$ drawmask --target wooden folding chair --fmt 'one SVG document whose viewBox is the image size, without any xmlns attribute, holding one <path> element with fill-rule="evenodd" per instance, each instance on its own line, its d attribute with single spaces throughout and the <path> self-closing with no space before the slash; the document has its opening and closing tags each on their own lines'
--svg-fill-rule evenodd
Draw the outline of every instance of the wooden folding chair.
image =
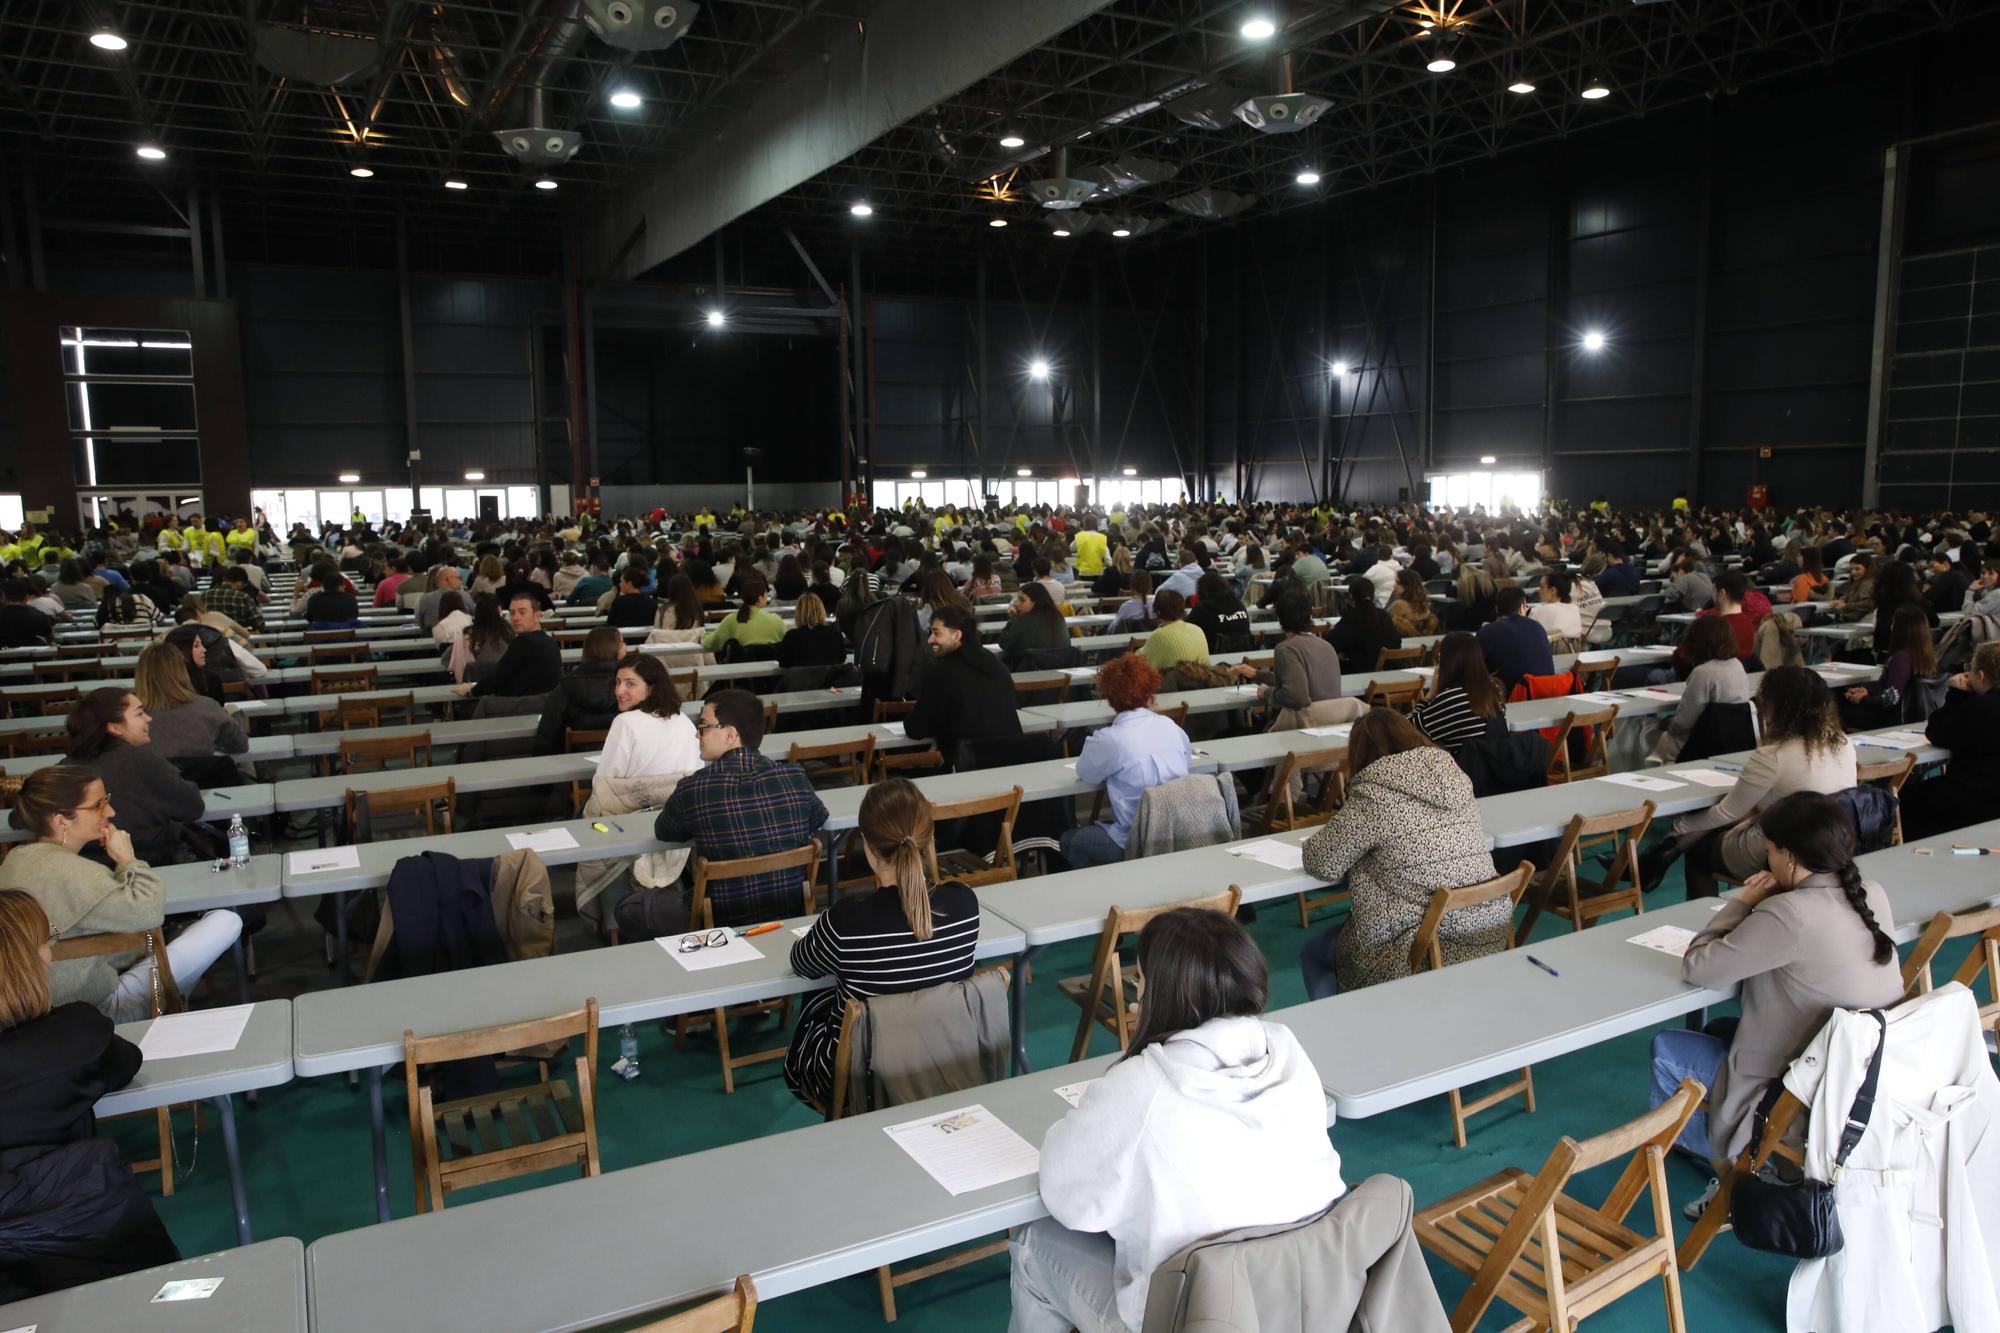
<svg viewBox="0 0 2000 1333">
<path fill-rule="evenodd" d="M 1656 1276 L 1663 1281 L 1670 1333 L 1685 1333 L 1686 1325 L 1664 1168 L 1665 1155 L 1699 1104 L 1703 1089 L 1691 1079 L 1661 1105 L 1627 1124 L 1579 1143 L 1565 1135 L 1535 1175 L 1511 1167 L 1414 1214 L 1413 1229 L 1423 1248 L 1474 1279 L 1449 1318 L 1455 1333 L 1473 1329 L 1496 1299 L 1527 1316 L 1510 1327 L 1574 1330 L 1580 1321 Z M 1601 1207 L 1590 1207 L 1565 1192 L 1573 1176 L 1629 1154 L 1629 1160 Z M 1624 1223 L 1643 1191 L 1651 1194 L 1654 1234 L 1644 1235 Z"/>
<path fill-rule="evenodd" d="M 1170 707 L 1156 707 L 1152 710 L 1174 721 L 1184 732 L 1188 728 L 1189 702 L 1183 701 Z"/>
<path fill-rule="evenodd" d="M 138 952 L 149 954 L 156 982 L 149 1007 L 153 1018 L 185 1012 L 188 1007 L 168 964 L 163 930 L 156 929 L 137 932 L 103 933 L 52 941 L 49 951 L 53 962 Z M 136 1112 L 132 1115 L 154 1115 L 158 1138 L 158 1157 L 131 1163 L 134 1174 L 157 1170 L 160 1174 L 162 1197 L 171 1197 L 175 1189 L 175 1169 L 171 1115 L 175 1107 L 163 1106 L 151 1112 Z M 193 1104 L 198 1133 L 202 1119 L 199 1102 Z"/>
<path fill-rule="evenodd" d="M 1136 969 L 1123 966 L 1119 946 L 1122 937 L 1137 932 L 1156 916 L 1181 907 L 1217 911 L 1234 917 L 1241 900 L 1241 888 L 1232 884 L 1224 893 L 1129 911 L 1114 906 L 1107 914 L 1089 975 L 1059 980 L 1059 990 L 1083 1009 L 1070 1058 L 1072 1062 L 1083 1059 L 1095 1024 L 1115 1033 L 1120 1051 L 1128 1049 L 1133 1016 L 1128 1007 L 1127 988 L 1136 978 Z"/>
<path fill-rule="evenodd" d="M 736 1278 L 733 1291 L 633 1329 L 629 1333 L 752 1333 L 758 1298 L 751 1276 L 742 1275 Z"/>
<path fill-rule="evenodd" d="M 1420 645 L 1406 648 L 1383 648 L 1378 651 L 1378 659 L 1373 670 L 1380 671 L 1404 669 L 1422 664 L 1426 649 Z"/>
<path fill-rule="evenodd" d="M 1590 662 L 1576 661 L 1572 663 L 1571 671 L 1575 684 L 1575 693 L 1595 693 L 1610 690 L 1621 660 L 1615 656 L 1606 660 Z"/>
<path fill-rule="evenodd" d="M 572 754 L 602 749 L 608 737 L 608 729 L 583 729 L 564 727 L 564 752 Z M 570 781 L 571 811 L 580 816 L 589 793 L 590 779 Z"/>
<path fill-rule="evenodd" d="M 676 693 L 684 703 L 702 698 L 699 692 L 700 677 L 698 669 L 691 669 L 681 673 L 669 672 L 669 680 L 674 685 Z"/>
<path fill-rule="evenodd" d="M 1530 907 L 1514 934 L 1519 940 L 1529 940 L 1538 917 L 1545 910 L 1569 920 L 1574 929 L 1582 929 L 1607 913 L 1629 909 L 1643 915 L 1643 896 L 1637 850 L 1652 820 L 1656 805 L 1649 800 L 1639 807 L 1592 817 L 1576 814 L 1568 822 L 1548 863 L 1535 875 L 1525 895 Z M 1588 838 L 1608 843 L 1609 863 L 1602 878 L 1588 887 L 1579 888 L 1578 875 L 1582 852 L 1580 844 Z"/>
<path fill-rule="evenodd" d="M 1419 700 L 1425 683 L 1422 678 L 1414 678 L 1406 681 L 1375 681 L 1370 684 L 1363 697 L 1363 701 L 1371 707 L 1385 707 L 1407 715 Z"/>
<path fill-rule="evenodd" d="M 62 659 L 96 659 L 108 654 L 112 646 L 100 643 L 59 645 L 56 650 L 57 658 Z"/>
<path fill-rule="evenodd" d="M 1551 743 L 1548 781 L 1550 785 L 1610 775 L 1609 743 L 1613 734 L 1619 706 L 1611 705 L 1599 710 L 1567 713 L 1557 729 L 1557 734 Z M 1580 761 L 1571 761 L 1569 741 L 1572 735 L 1581 733 L 1585 738 L 1585 753 Z"/>
<path fill-rule="evenodd" d="M 363 698 L 340 697 L 335 704 L 336 727 L 341 730 L 381 727 L 391 725 L 415 725 L 417 714 L 413 691 L 396 694 L 380 694 Z"/>
<path fill-rule="evenodd" d="M 1718 1188 L 1676 1253 L 1677 1266 L 1683 1271 L 1691 1271 L 1698 1263 L 1711 1242 L 1729 1220 L 1734 1187 L 1739 1181 L 1758 1172 L 1774 1155 L 1784 1157 L 1803 1168 L 1803 1153 L 1785 1141 L 1805 1105 L 1789 1090 L 1782 1090 L 1766 1120 L 1765 1132 L 1724 1168 L 1718 1178 Z"/>
<path fill-rule="evenodd" d="M 371 645 L 358 642 L 323 644 L 311 646 L 308 651 L 309 665 L 316 667 L 328 665 L 360 665 L 369 662 L 371 655 Z"/>
<path fill-rule="evenodd" d="M 802 915 L 816 912 L 814 885 L 822 848 L 816 839 L 797 848 L 755 857 L 712 861 L 700 856 L 693 857 L 693 890 L 690 911 L 690 931 L 713 930 L 716 926 L 709 888 L 710 883 L 793 869 L 801 870 Z M 712 1026 L 718 1042 L 725 1093 L 733 1095 L 735 1069 L 782 1058 L 787 1048 L 783 1046 L 742 1055 L 732 1055 L 727 1023 L 733 1018 L 779 1010 L 781 1027 L 789 1027 L 792 1015 L 792 997 L 778 999 L 758 1001 L 727 1009 L 717 1008 L 706 1015 L 682 1015 L 675 1019 L 676 1050 L 685 1049 L 688 1031 L 702 1025 Z"/>
<path fill-rule="evenodd" d="M 390 769 L 393 761 L 400 760 L 410 769 L 429 766 L 431 759 L 431 733 L 427 730 L 386 737 L 343 737 L 339 740 L 336 761 L 338 772 L 347 774 Z M 421 760 L 418 751 L 424 752 Z"/>
<path fill-rule="evenodd" d="M 310 673 L 311 693 L 317 694 L 363 692 L 371 692 L 378 689 L 378 669 L 372 665 L 363 667 L 312 669 Z"/>
<path fill-rule="evenodd" d="M 894 1323 L 897 1317 L 895 1292 L 897 1288 L 1006 1252 L 1011 1234 L 1011 1229 L 1006 1235 L 969 1246 L 899 1273 L 890 1265 L 882 1265 L 875 1270 L 885 1323 Z M 829 1122 L 840 1119 L 854 1111 L 848 1095 L 854 1033 L 865 1013 L 865 1000 L 848 999 L 843 1007 L 833 1065 L 834 1075 L 830 1098 L 825 1106 L 814 1105 Z M 1008 968 L 994 968 L 1006 977 Z"/>
<path fill-rule="evenodd" d="M 563 648 L 581 647 L 591 631 L 587 629 L 579 630 L 557 630 L 551 636 L 559 646 Z"/>
<path fill-rule="evenodd" d="M 900 774 L 902 770 L 943 768 L 945 759 L 934 745 L 921 750 L 879 750 L 875 753 L 873 781 L 883 781 Z"/>
<path fill-rule="evenodd" d="M 946 804 L 931 804 L 934 836 L 925 849 L 932 884 L 955 880 L 974 888 L 1017 879 L 1017 869 L 1012 839 L 1024 790 L 1016 784 L 1008 792 Z M 1000 820 L 995 849 L 988 855 L 964 848 L 939 851 L 935 840 L 936 825 L 998 813 Z"/>
<path fill-rule="evenodd" d="M 1067 702 L 1072 681 L 1066 674 L 1054 673 L 1045 675 L 1040 674 L 1028 679 L 1014 678 L 1015 702 L 1017 707 L 1058 705 Z"/>
<path fill-rule="evenodd" d="M 11 701 L 11 716 L 53 716 L 70 712 L 81 699 L 81 689 L 73 684 L 62 688 L 35 695 L 19 697 Z"/>
<path fill-rule="evenodd" d="M 426 838 L 455 832 L 455 778 L 383 790 L 347 790 L 344 795 L 343 810 L 347 830 L 355 842 L 372 841 L 374 821 L 383 817 L 409 815 L 417 820 Z"/>
<path fill-rule="evenodd" d="M 915 708 L 915 700 L 885 700 L 875 700 L 873 719 L 874 723 L 881 724 L 906 718 Z"/>
<path fill-rule="evenodd" d="M 1900 792 L 1916 766 L 1916 755 L 1906 753 L 1895 759 L 1874 763 L 1857 763 L 1857 785 L 1881 784 L 1895 799 L 1895 815 L 1892 825 L 1890 845 L 1900 845 L 1903 841 Z"/>
<path fill-rule="evenodd" d="M 326 630 L 307 630 L 303 632 L 303 642 L 309 645 L 318 644 L 350 642 L 357 641 L 359 632 L 353 628 Z"/>
<path fill-rule="evenodd" d="M 70 739 L 66 731 L 59 730 L 50 732 L 18 733 L 5 736 L 4 741 L 5 753 L 10 758 L 23 758 L 42 755 L 62 755 L 68 752 Z"/>
<path fill-rule="evenodd" d="M 31 666 L 31 679 L 38 684 L 65 684 L 81 681 L 90 681 L 104 678 L 105 671 L 100 658 L 33 662 Z"/>
<path fill-rule="evenodd" d="M 1439 888 L 1434 891 L 1413 938 L 1409 954 L 1409 970 L 1412 974 L 1446 967 L 1442 945 L 1437 936 L 1443 919 L 1449 912 L 1503 898 L 1508 898 L 1510 931 L 1506 947 L 1512 948 L 1511 915 L 1529 880 L 1532 867 L 1524 862 L 1512 872 L 1480 883 L 1459 888 Z M 1461 1149 L 1467 1146 L 1467 1124 L 1472 1116 L 1521 1094 L 1527 1113 L 1537 1110 L 1531 1068 L 1523 1067 L 1519 1077 L 1466 1103 L 1457 1088 L 1448 1093 L 1455 1144 Z"/>
<path fill-rule="evenodd" d="M 817 745 L 792 744 L 787 755 L 788 761 L 800 765 L 816 787 L 823 780 L 831 780 L 834 785 L 861 785 L 866 783 L 874 761 L 876 740 L 872 733 L 855 740 L 831 742 Z"/>
<path fill-rule="evenodd" d="M 1926 994 L 1933 989 L 1931 962 L 1947 940 L 1978 936 L 1952 980 L 1964 986 L 1977 997 L 1977 981 L 1984 973 L 1992 999 L 1978 1009 L 1980 1027 L 1995 1034 L 1995 1040 L 2000 1040 L 2000 906 L 1956 914 L 1940 912 L 1928 924 L 1902 966 L 1907 996 Z"/>
<path fill-rule="evenodd" d="M 598 1005 L 591 997 L 582 1009 L 550 1017 L 419 1039 L 410 1029 L 404 1033 L 405 1071 L 417 1213 L 442 1210 L 449 1194 L 457 1189 L 575 1165 L 585 1178 L 600 1174 L 593 1082 L 597 1056 Z M 585 1052 L 575 1062 L 575 1091 L 559 1079 L 438 1103 L 420 1073 L 427 1066 L 459 1060 L 498 1056 L 525 1048 L 566 1041 L 581 1036 Z"/>
</svg>

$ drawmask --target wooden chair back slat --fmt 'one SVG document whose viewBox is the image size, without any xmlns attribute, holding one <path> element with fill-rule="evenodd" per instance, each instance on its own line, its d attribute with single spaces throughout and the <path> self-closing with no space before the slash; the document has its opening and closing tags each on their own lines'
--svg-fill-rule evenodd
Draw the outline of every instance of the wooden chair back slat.
<svg viewBox="0 0 2000 1333">
<path fill-rule="evenodd" d="M 815 840 L 791 849 L 757 856 L 724 860 L 712 860 L 699 856 L 693 858 L 693 894 L 690 910 L 690 924 L 697 929 L 708 929 L 714 927 L 713 910 L 708 894 L 709 884 L 795 868 L 800 870 L 804 912 L 809 915 L 815 911 L 814 881 L 821 852 L 821 845 Z"/>
<path fill-rule="evenodd" d="M 705 1301 L 700 1304 L 633 1329 L 630 1333 L 752 1333 L 758 1297 L 751 1276 L 743 1275 L 737 1278 L 732 1292 Z"/>
<path fill-rule="evenodd" d="M 1438 934 L 1443 918 L 1452 911 L 1507 897 L 1511 903 L 1518 901 L 1531 875 L 1532 865 L 1524 862 L 1511 872 L 1476 884 L 1457 888 L 1442 887 L 1434 890 L 1413 939 L 1409 953 L 1409 968 L 1412 973 L 1444 967 L 1442 947 Z M 1507 947 L 1512 947 L 1511 931 Z"/>
</svg>

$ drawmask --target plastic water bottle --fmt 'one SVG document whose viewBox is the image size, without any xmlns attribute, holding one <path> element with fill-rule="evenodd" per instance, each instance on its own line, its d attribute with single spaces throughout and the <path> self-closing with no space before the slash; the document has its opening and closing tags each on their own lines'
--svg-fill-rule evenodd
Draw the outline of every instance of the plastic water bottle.
<svg viewBox="0 0 2000 1333">
<path fill-rule="evenodd" d="M 619 1059 L 614 1065 L 614 1070 L 622 1078 L 628 1081 L 636 1079 L 640 1073 L 637 1038 L 633 1025 L 627 1024 L 622 1027 L 619 1043 Z"/>
<path fill-rule="evenodd" d="M 249 837 L 241 815 L 234 815 L 227 831 L 227 837 L 230 859 L 233 864 L 238 866 L 247 865 L 250 859 L 250 848 Z"/>
</svg>

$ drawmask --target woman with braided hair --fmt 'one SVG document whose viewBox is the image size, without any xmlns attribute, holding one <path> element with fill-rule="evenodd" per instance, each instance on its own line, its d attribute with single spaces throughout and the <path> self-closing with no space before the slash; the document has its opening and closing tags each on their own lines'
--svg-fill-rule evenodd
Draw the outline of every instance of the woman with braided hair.
<svg viewBox="0 0 2000 1333">
<path fill-rule="evenodd" d="M 1752 876 L 1696 936 L 1683 956 L 1682 978 L 1691 985 L 1721 989 L 1740 985 L 1741 1019 L 1717 1019 L 1701 1032 L 1675 1030 L 1659 1033 L 1652 1045 L 1653 1105 L 1664 1102 L 1686 1074 L 1708 1086 L 1707 1112 L 1692 1117 L 1677 1146 L 1720 1162 L 1731 1159 L 1745 1147 L 1753 1128 L 1753 1111 L 1769 1086 L 1812 1040 L 1836 1008 L 1876 1008 L 1894 1004 L 1904 995 L 1897 955 L 1886 928 L 1893 918 L 1882 886 L 1863 879 L 1855 863 L 1856 833 L 1844 807 L 1827 795 L 1799 791 L 1773 804 L 1758 817 L 1769 868 Z M 1717 1187 L 1712 1179 L 1708 1192 L 1686 1210 L 1696 1218 Z"/>
<path fill-rule="evenodd" d="M 783 1069 L 787 1084 L 803 1102 L 823 1107 L 830 1097 L 842 1014 L 847 1000 L 913 991 L 970 978 L 979 934 L 979 902 L 973 890 L 956 880 L 932 886 L 926 874 L 934 833 L 929 802 L 906 780 L 896 779 L 874 784 L 861 804 L 857 827 L 877 890 L 840 898 L 791 949 L 791 968 L 803 978 L 833 977 L 835 986 L 813 992 L 804 1002 Z"/>
</svg>

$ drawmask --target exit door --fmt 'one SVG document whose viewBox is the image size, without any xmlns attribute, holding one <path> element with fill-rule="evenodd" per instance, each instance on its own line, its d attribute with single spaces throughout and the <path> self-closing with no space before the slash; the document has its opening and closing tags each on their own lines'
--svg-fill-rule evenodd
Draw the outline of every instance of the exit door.
<svg viewBox="0 0 2000 1333">
<path fill-rule="evenodd" d="M 491 494 L 483 494 L 478 497 L 479 517 L 484 522 L 497 522 L 500 517 L 500 496 Z"/>
</svg>

